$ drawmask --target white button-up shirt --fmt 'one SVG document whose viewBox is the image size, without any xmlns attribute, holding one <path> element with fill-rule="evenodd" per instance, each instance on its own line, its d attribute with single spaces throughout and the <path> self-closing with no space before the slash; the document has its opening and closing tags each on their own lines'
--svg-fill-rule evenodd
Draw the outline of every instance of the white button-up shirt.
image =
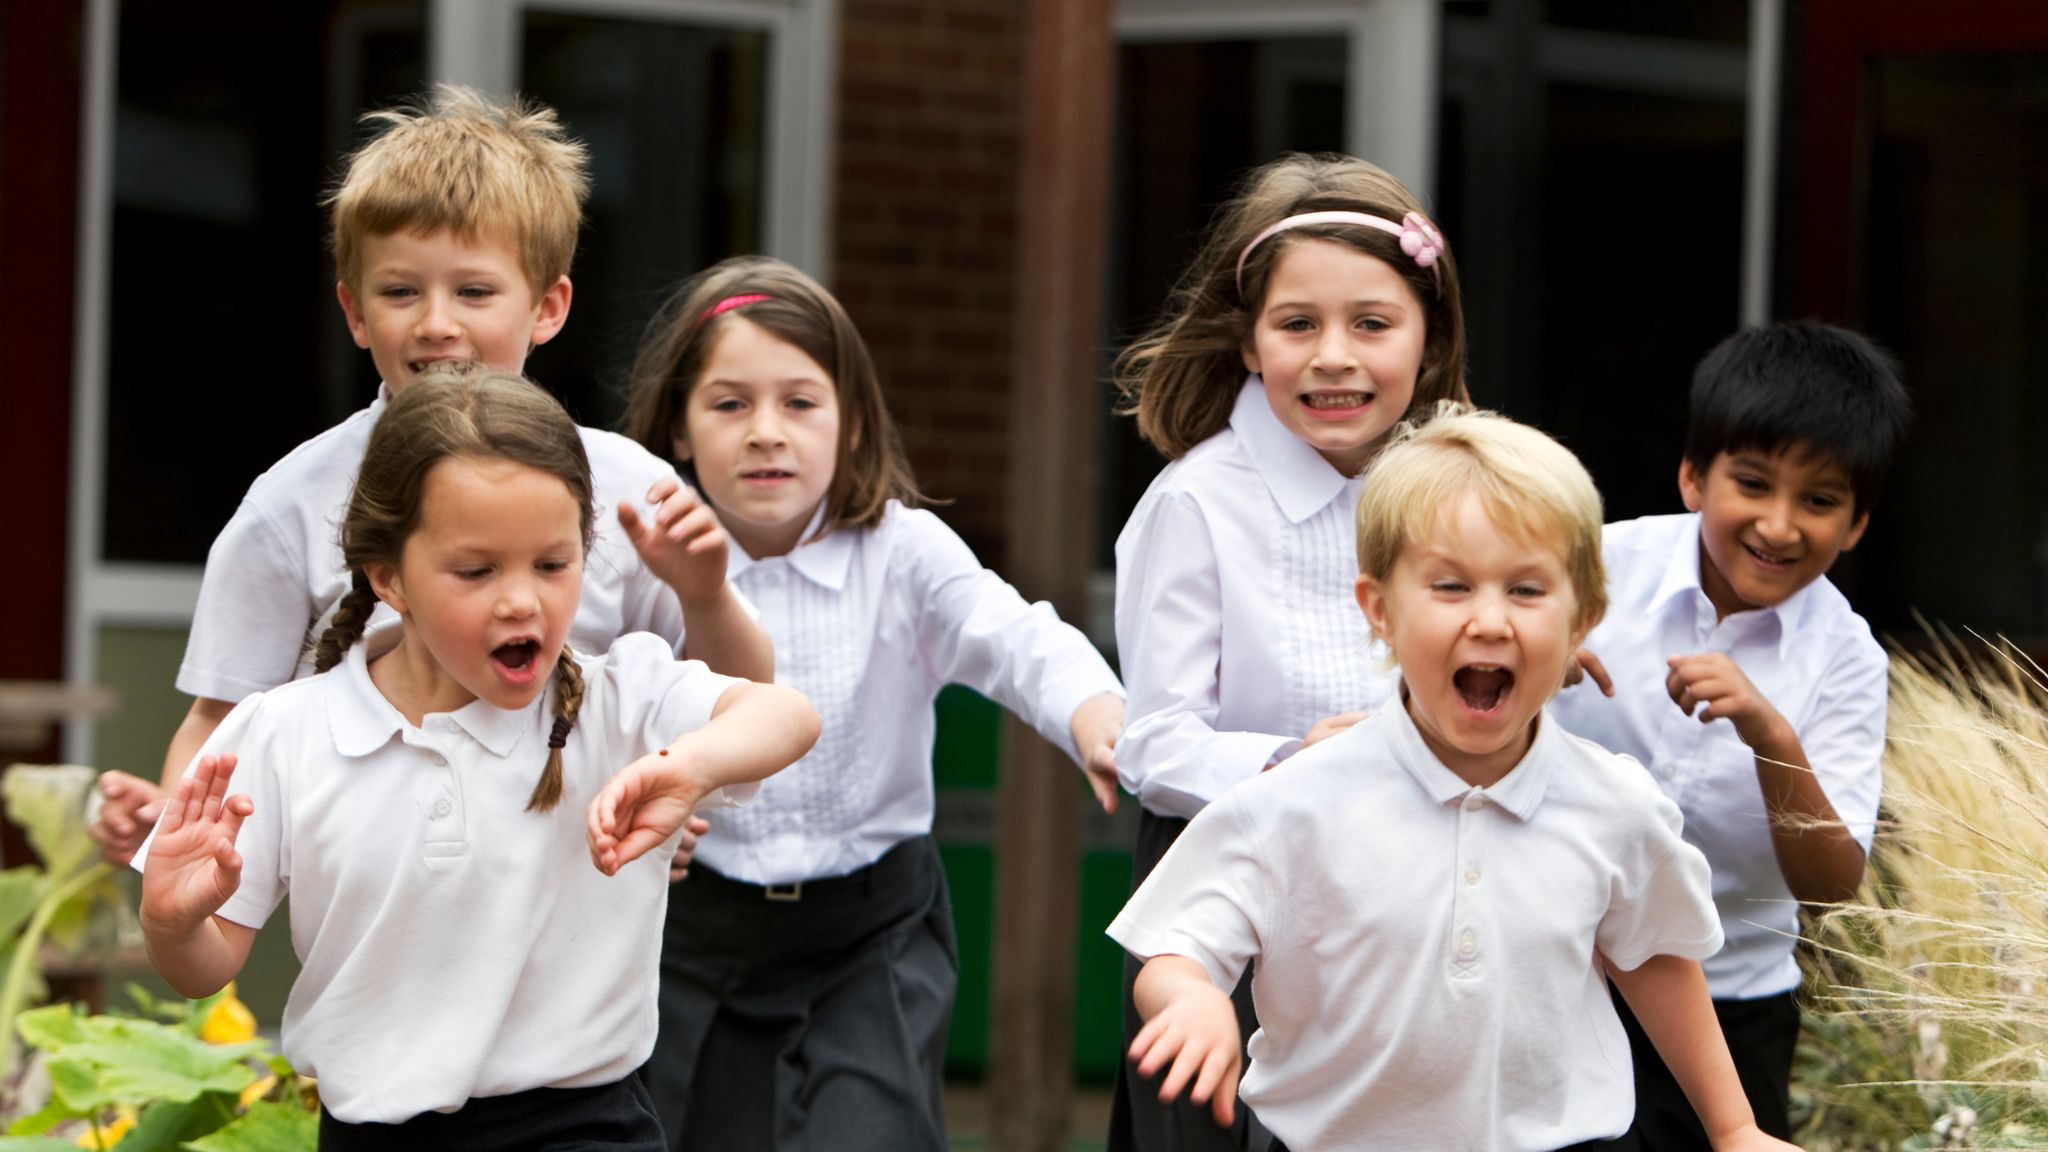
<svg viewBox="0 0 2048 1152">
<path fill-rule="evenodd" d="M 527 709 L 507 712 L 482 701 L 410 725 L 370 681 L 365 656 L 395 644 L 399 629 L 388 626 L 353 646 L 336 670 L 246 698 L 209 738 L 202 753 L 239 756 L 230 789 L 254 800 L 236 844 L 244 860 L 241 885 L 218 914 L 250 928 L 260 927 L 288 893 L 293 946 L 302 963 L 283 1017 L 283 1052 L 301 1072 L 319 1077 L 323 1105 L 346 1122 L 396 1122 L 429 1110 L 456 1109 L 473 1097 L 610 1083 L 630 1074 L 652 1053 L 670 843 L 606 878 L 589 860 L 584 815 L 593 797 L 619 769 L 705 723 L 720 696 L 737 681 L 675 659 L 665 640 L 646 634 L 622 636 L 605 657 L 580 657 L 587 691 L 564 750 L 562 801 L 550 814 L 524 811 L 545 763 L 553 715 L 553 687 Z"/>
<path fill-rule="evenodd" d="M 1609 700 L 1588 682 L 1563 692 L 1550 711 L 1570 731 L 1640 760 L 1684 814 L 1686 839 L 1701 848 L 1713 869 L 1715 899 L 1727 945 L 1703 965 L 1715 998 L 1748 1000 L 1797 988 L 1800 977 L 1793 950 L 1798 910 L 1777 863 L 1753 754 L 1726 719 L 1704 724 L 1676 708 L 1665 689 L 1668 656 L 1723 651 L 1793 727 L 1814 773 L 1836 814 L 1867 852 L 1877 818 L 1886 719 L 1888 662 L 1865 622 L 1824 576 L 1774 607 L 1720 618 L 1700 585 L 1700 528 L 1697 514 L 1649 517 L 1607 526 L 1602 536 L 1611 603 L 1606 617 L 1585 642 L 1611 673 L 1618 695 Z"/>
<path fill-rule="evenodd" d="M 1679 837 L 1679 814 L 1634 764 L 1543 721 L 1523 761 L 1490 788 L 1474 789 L 1430 754 L 1406 709 L 1393 702 L 1372 717 L 1226 793 L 1196 816 L 1107 931 L 1141 959 L 1169 953 L 1199 961 L 1219 990 L 1232 988 L 1251 959 L 1260 1023 L 1240 1091 L 1246 1105 L 1289 1147 L 1492 1152 L 1551 1149 L 1622 1133 L 1635 1110 L 1628 1046 L 1595 958 L 1596 946 L 1624 970 L 1658 955 L 1704 958 L 1720 944 L 1704 858 Z"/>
<path fill-rule="evenodd" d="M 901 841 L 930 832 L 934 813 L 934 699 L 946 683 L 959 682 L 1002 703 L 1072 757 L 1071 721 L 1078 704 L 1099 693 L 1123 691 L 1114 674 L 1082 633 L 1059 620 L 1049 603 L 1028 603 L 1000 577 L 980 565 L 964 542 L 935 515 L 893 504 L 873 528 L 834 531 L 778 557 L 755 559 L 733 545 L 728 577 L 755 604 L 776 651 L 776 681 L 808 695 L 822 718 L 821 736 L 809 754 L 763 783 L 759 799 L 746 809 L 712 815 L 713 831 L 699 842 L 694 858 L 723 874 L 756 884 L 782 884 L 846 874 L 872 863 Z"/>
<path fill-rule="evenodd" d="M 1379 708 L 1395 683 L 1383 647 L 1374 642 L 1353 597 L 1357 568 L 1355 512 L 1363 478 L 1347 478 L 1280 423 L 1255 375 L 1241 390 L 1228 427 L 1167 466 L 1153 482 L 1118 537 L 1115 612 L 1118 653 L 1129 694 L 1126 728 L 1116 757 L 1123 786 L 1154 812 L 1188 818 L 1230 787 L 1293 752 L 1316 721 L 1338 713 Z"/>
<path fill-rule="evenodd" d="M 257 478 L 209 551 L 186 651 L 175 682 L 179 692 L 231 702 L 312 673 L 308 641 L 317 641 L 351 584 L 339 546 L 339 531 L 371 432 L 386 406 L 388 394 L 382 387 L 372 405 L 301 445 Z M 646 491 L 674 469 L 631 440 L 612 433 L 579 428 L 593 474 L 595 533 L 569 644 L 580 653 L 603 653 L 620 634 L 645 631 L 660 635 L 681 651 L 683 629 L 680 603 L 670 587 L 646 569 L 616 519 L 616 505 L 628 501 L 644 512 Z M 372 625 L 396 619 L 389 608 L 378 604 Z"/>
</svg>

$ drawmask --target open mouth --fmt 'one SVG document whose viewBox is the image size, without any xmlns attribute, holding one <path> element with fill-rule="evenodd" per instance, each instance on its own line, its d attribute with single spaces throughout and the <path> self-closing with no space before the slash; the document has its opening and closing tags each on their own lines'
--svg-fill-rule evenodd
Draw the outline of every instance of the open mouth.
<svg viewBox="0 0 2048 1152">
<path fill-rule="evenodd" d="M 408 361 L 408 367 L 415 375 L 437 370 L 460 372 L 473 362 L 461 357 L 438 357 L 431 359 Z"/>
<path fill-rule="evenodd" d="M 795 474 L 789 470 L 767 468 L 750 470 L 742 473 L 742 478 L 748 480 L 770 482 L 792 479 Z"/>
<path fill-rule="evenodd" d="M 530 671 L 538 657 L 539 643 L 536 639 L 524 639 L 500 645 L 492 651 L 492 659 L 510 672 L 517 673 Z"/>
<path fill-rule="evenodd" d="M 1475 712 L 1483 714 L 1493 713 L 1502 705 L 1511 693 L 1515 678 L 1512 671 L 1495 666 L 1468 665 L 1458 669 L 1453 676 L 1453 685 L 1465 706 Z"/>
<path fill-rule="evenodd" d="M 1744 543 L 1743 547 L 1748 554 L 1764 567 L 1775 570 L 1789 568 L 1794 562 L 1793 558 L 1779 556 Z"/>
<path fill-rule="evenodd" d="M 1358 391 L 1346 391 L 1344 392 L 1317 392 L 1304 395 L 1302 401 L 1306 407 L 1317 410 L 1332 410 L 1339 411 L 1360 408 L 1370 403 L 1375 398 L 1373 393 Z"/>
</svg>

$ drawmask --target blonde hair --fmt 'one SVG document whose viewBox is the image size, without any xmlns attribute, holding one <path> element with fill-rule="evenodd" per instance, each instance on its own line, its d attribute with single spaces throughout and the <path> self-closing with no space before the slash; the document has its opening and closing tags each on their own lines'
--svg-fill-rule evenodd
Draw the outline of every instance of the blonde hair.
<svg viewBox="0 0 2048 1152">
<path fill-rule="evenodd" d="M 1380 259 L 1399 273 L 1423 305 L 1426 327 L 1423 356 L 1407 417 L 1420 420 L 1443 400 L 1467 401 L 1465 336 L 1456 259 L 1446 250 L 1426 269 L 1404 253 L 1396 236 L 1355 223 L 1313 224 L 1293 228 L 1259 244 L 1245 259 L 1240 292 L 1237 265 L 1248 244 L 1271 224 L 1305 212 L 1333 210 L 1360 212 L 1399 223 L 1408 212 L 1424 213 L 1419 200 L 1394 177 L 1370 163 L 1347 156 L 1289 154 L 1250 173 L 1234 197 L 1218 211 L 1193 262 L 1169 298 L 1161 321 L 1119 356 L 1114 370 L 1123 414 L 1136 414 L 1140 436 L 1172 460 L 1226 427 L 1245 375 L 1242 355 L 1279 257 L 1302 239 L 1328 240 Z"/>
<path fill-rule="evenodd" d="M 841 414 L 835 466 L 820 534 L 839 528 L 879 524 L 891 499 L 913 507 L 927 502 L 919 491 L 899 434 L 887 408 L 869 350 L 843 307 L 822 285 L 791 265 L 762 255 L 727 258 L 679 285 L 649 322 L 636 356 L 622 431 L 662 459 L 674 457 L 674 440 L 683 434 L 688 399 L 724 331 L 739 318 L 800 350 L 830 376 Z M 727 309 L 710 316 L 722 302 Z"/>
<path fill-rule="evenodd" d="M 360 290 L 362 242 L 408 230 L 426 235 L 445 228 L 471 243 L 486 236 L 508 243 L 517 254 L 536 297 L 569 272 L 590 185 L 587 148 L 567 135 L 553 110 L 518 97 L 496 104 L 471 87 L 443 83 L 419 103 L 364 114 L 362 123 L 381 126 L 383 131 L 350 155 L 341 183 L 325 201 L 332 214 L 332 246 L 339 278 L 353 291 Z"/>
<path fill-rule="evenodd" d="M 578 504 L 582 545 L 587 554 L 594 532 L 591 473 L 578 428 L 554 398 L 522 375 L 457 361 L 425 376 L 393 398 L 372 431 L 340 530 L 340 546 L 352 582 L 330 625 L 315 644 L 315 670 L 323 672 L 337 665 L 361 635 L 378 601 L 366 571 L 370 564 L 398 565 L 407 539 L 419 525 L 427 476 L 436 464 L 451 458 L 512 461 L 561 479 Z M 585 688 L 573 654 L 565 645 L 554 669 L 556 733 L 526 810 L 545 812 L 555 807 L 561 796 L 562 765 L 559 741 L 574 723 Z"/>
<path fill-rule="evenodd" d="M 1446 402 L 1426 424 L 1404 426 L 1376 460 L 1365 483 L 1356 514 L 1358 562 L 1361 574 L 1382 582 L 1389 578 L 1403 548 L 1431 536 L 1462 495 L 1476 495 L 1489 519 L 1499 529 L 1526 542 L 1556 548 L 1572 583 L 1580 631 L 1589 631 L 1604 615 L 1608 601 L 1601 549 L 1602 503 L 1592 478 L 1572 452 L 1541 431 L 1495 413 Z"/>
</svg>

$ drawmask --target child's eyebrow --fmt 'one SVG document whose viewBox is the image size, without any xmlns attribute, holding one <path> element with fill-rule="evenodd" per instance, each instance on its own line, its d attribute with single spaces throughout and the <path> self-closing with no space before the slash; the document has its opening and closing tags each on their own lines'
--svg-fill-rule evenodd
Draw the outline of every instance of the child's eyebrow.
<svg viewBox="0 0 2048 1152">
<path fill-rule="evenodd" d="M 1405 313 L 1406 308 L 1400 301 L 1392 299 L 1367 298 L 1351 301 L 1349 306 L 1353 308 L 1374 308 Z M 1313 306 L 1313 302 L 1305 300 L 1292 300 L 1282 299 L 1274 302 L 1265 310 L 1269 313 L 1280 310 L 1289 309 L 1309 308 Z"/>
</svg>

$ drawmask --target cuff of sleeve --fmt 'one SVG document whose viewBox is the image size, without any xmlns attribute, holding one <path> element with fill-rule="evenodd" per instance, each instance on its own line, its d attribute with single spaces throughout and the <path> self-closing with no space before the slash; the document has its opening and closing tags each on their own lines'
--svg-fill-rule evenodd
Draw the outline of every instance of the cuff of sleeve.
<svg viewBox="0 0 2048 1152">
<path fill-rule="evenodd" d="M 714 789 L 699 800 L 693 811 L 700 812 L 744 807 L 755 799 L 760 789 L 759 781 L 750 781 Z"/>
<path fill-rule="evenodd" d="M 1083 765 L 1083 758 L 1073 739 L 1072 728 L 1073 716 L 1082 703 L 1102 693 L 1108 693 L 1122 699 L 1126 696 L 1122 685 L 1105 667 L 1096 675 L 1076 674 L 1063 679 L 1061 691 L 1045 702 L 1044 714 L 1048 725 L 1056 725 L 1056 731 L 1041 726 L 1039 730 L 1043 737 L 1065 752 L 1078 768 Z"/>
<path fill-rule="evenodd" d="M 1190 819 L 1232 786 L 1257 775 L 1263 768 L 1301 748 L 1301 740 L 1265 733 L 1239 732 L 1216 734 L 1207 742 L 1198 762 L 1147 775 L 1133 789 L 1131 781 L 1124 781 L 1125 788 L 1138 796 L 1142 804 L 1156 813 Z"/>
<path fill-rule="evenodd" d="M 1602 950 L 1610 964 L 1622 971 L 1632 971 L 1657 955 L 1669 955 L 1702 963 L 1719 952 L 1723 944 L 1723 935 L 1717 923 L 1709 934 L 1687 940 L 1659 942 L 1653 946 L 1622 952 Z"/>
<path fill-rule="evenodd" d="M 1241 974 L 1231 972 L 1209 951 L 1182 933 L 1149 929 L 1121 915 L 1104 931 L 1133 956 L 1144 962 L 1162 955 L 1182 956 L 1201 964 L 1213 985 L 1226 993 L 1233 992 Z"/>
</svg>

